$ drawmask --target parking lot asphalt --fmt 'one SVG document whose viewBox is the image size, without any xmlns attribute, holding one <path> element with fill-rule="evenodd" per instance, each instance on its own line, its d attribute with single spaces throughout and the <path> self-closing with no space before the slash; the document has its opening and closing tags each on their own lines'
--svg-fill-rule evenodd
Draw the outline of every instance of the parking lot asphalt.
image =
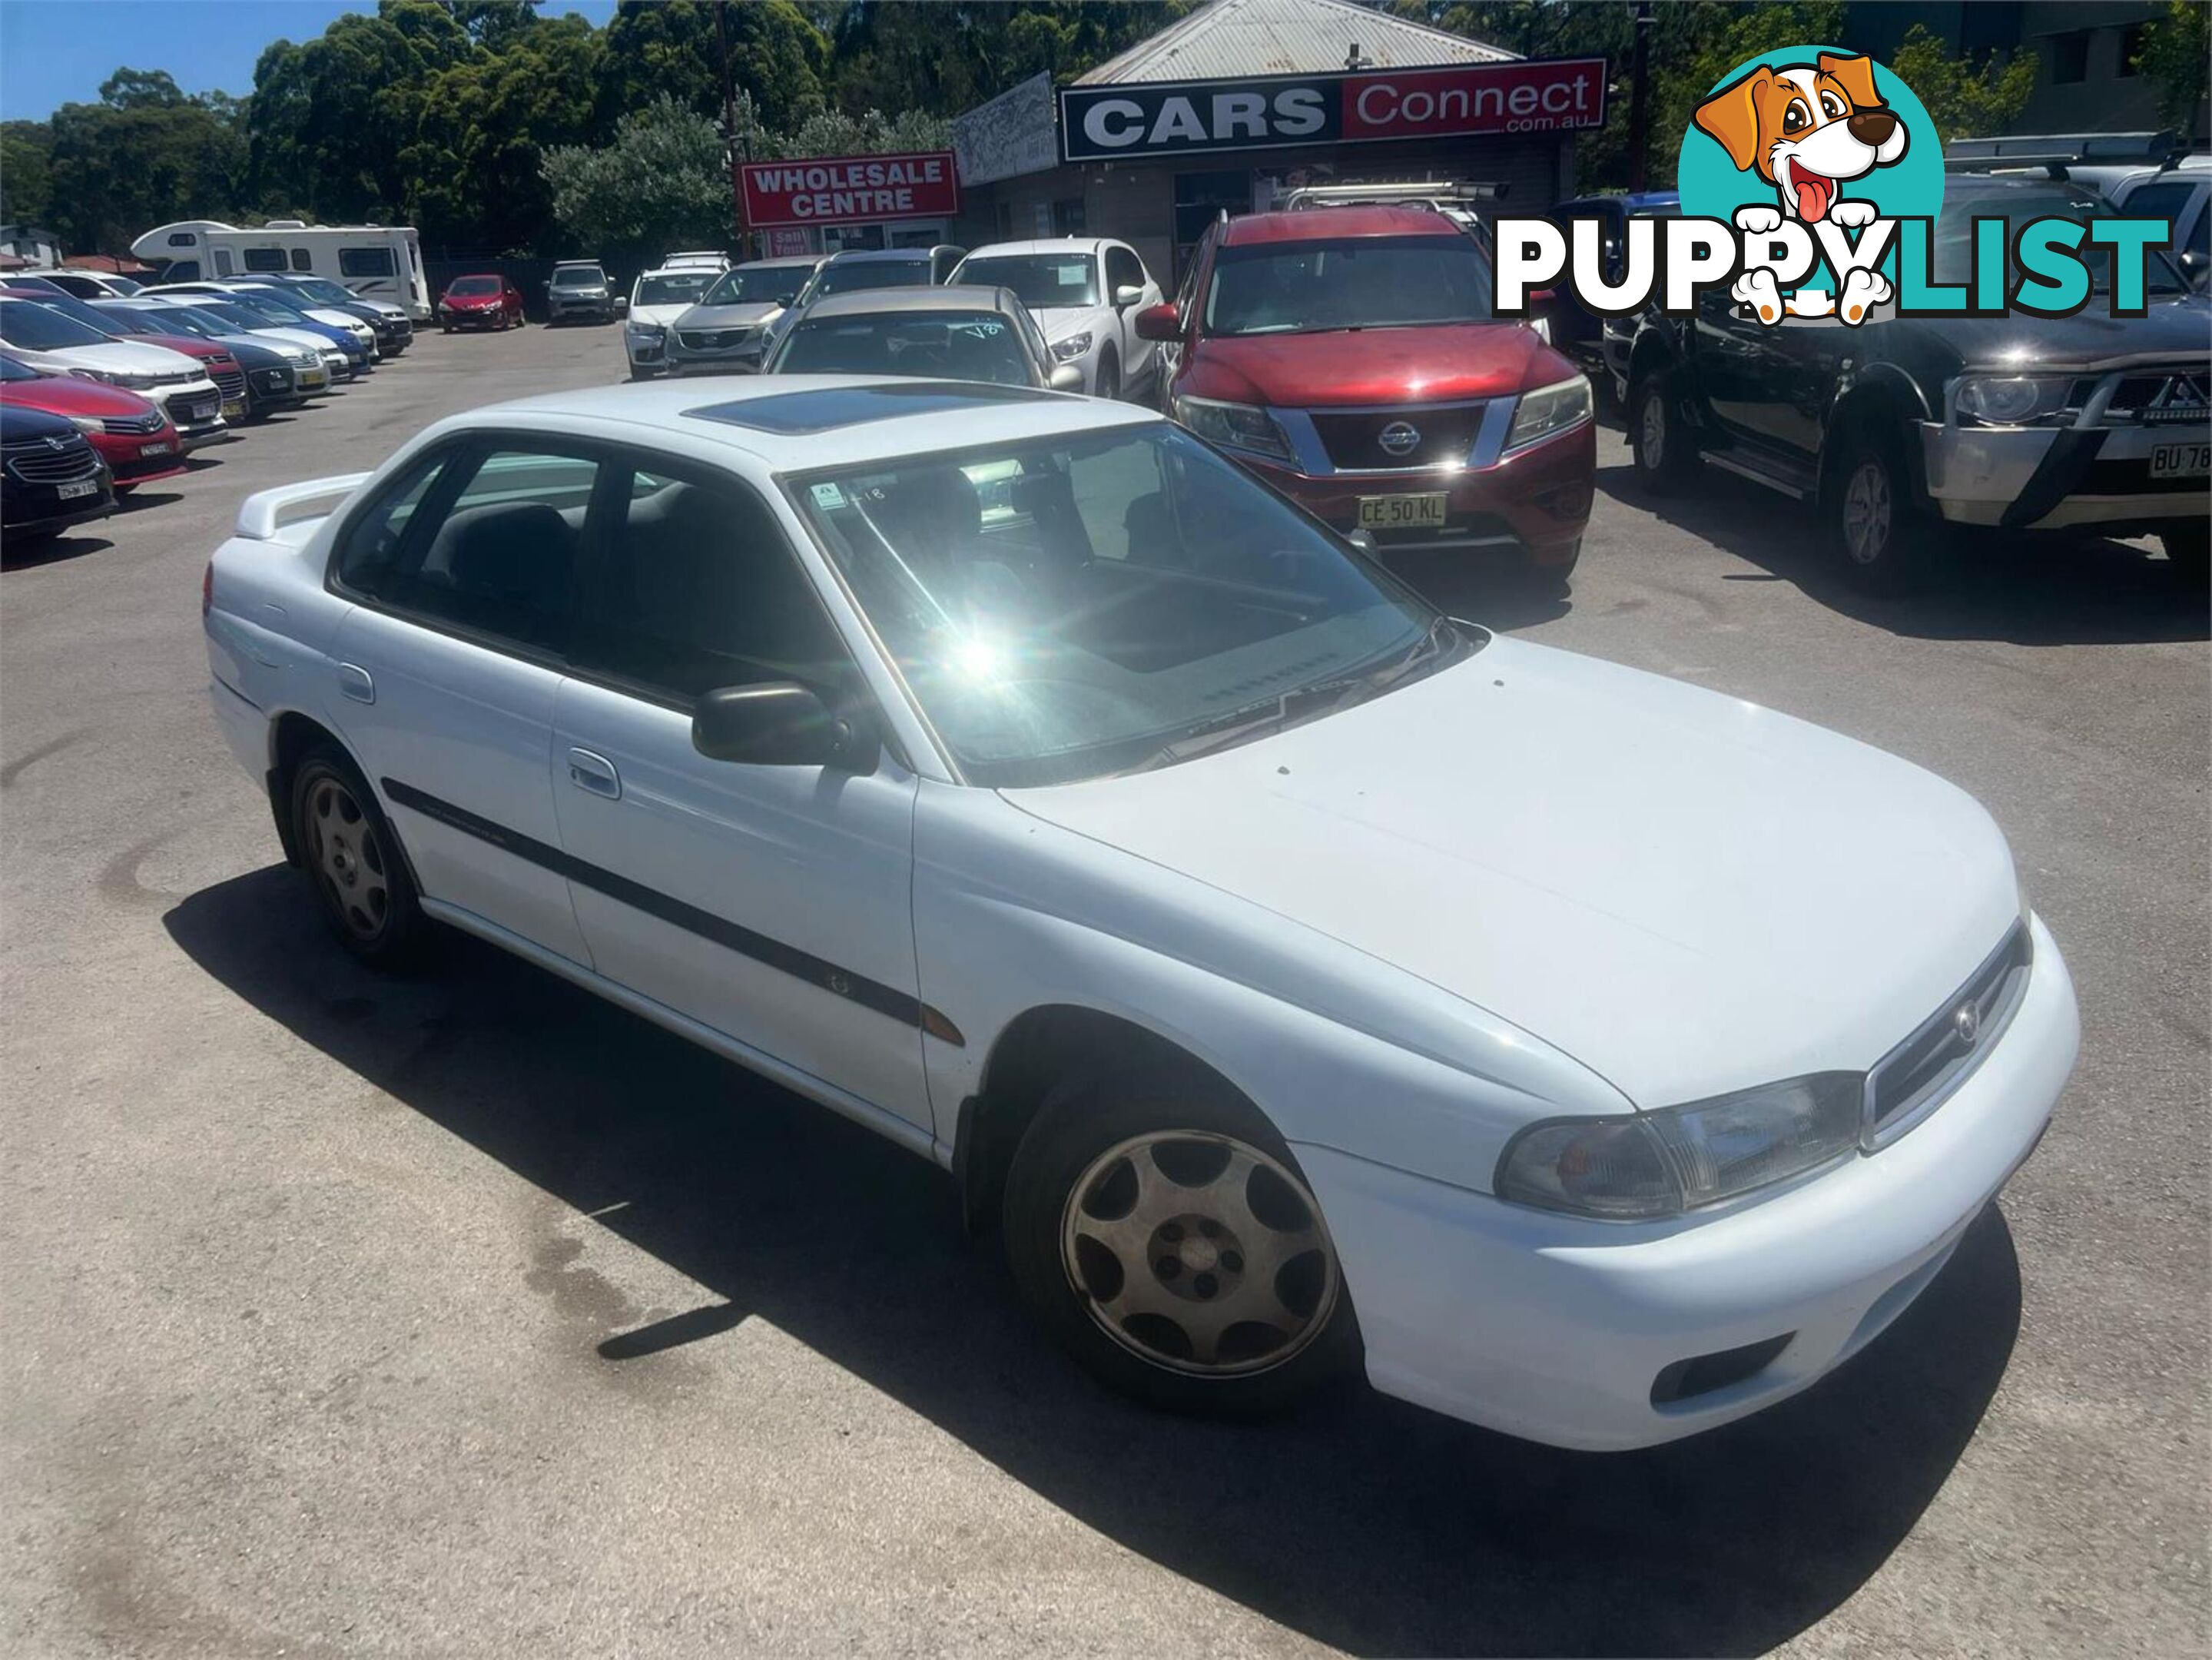
<svg viewBox="0 0 2212 1660">
<path fill-rule="evenodd" d="M 946 1182 L 921 1161 L 492 950 L 459 941 L 430 974 L 379 978 L 329 943 L 207 710 L 197 605 L 203 563 L 252 489 L 371 466 L 431 418 L 485 401 L 620 377 L 614 329 L 421 339 L 409 356 L 321 407 L 254 430 L 118 516 L 0 572 L 0 966 L 6 1108 L 0 1150 L 0 1645 L 20 1655 L 874 1654 L 1673 1653 L 2182 1655 L 2206 1645 L 2208 1501 L 2208 664 L 2206 605 L 2142 546 L 1975 548 L 1916 599 L 1866 600 L 1832 583 L 1802 508 L 1717 473 L 1679 503 L 1642 499 L 1616 432 L 1602 439 L 1596 511 L 1571 600 L 1543 600 L 1463 569 L 1407 573 L 1454 610 L 1547 642 L 1670 673 L 1835 727 L 1952 777 L 1993 811 L 2079 982 L 2083 1059 L 2045 1143 L 1914 1310 L 1855 1361 L 1794 1402 L 1708 1437 L 1626 1457 L 1553 1453 L 1351 1390 L 1284 1422 L 1233 1427 L 1161 1419 L 1103 1395 L 1023 1324 L 989 1243 L 962 1240 Z"/>
</svg>

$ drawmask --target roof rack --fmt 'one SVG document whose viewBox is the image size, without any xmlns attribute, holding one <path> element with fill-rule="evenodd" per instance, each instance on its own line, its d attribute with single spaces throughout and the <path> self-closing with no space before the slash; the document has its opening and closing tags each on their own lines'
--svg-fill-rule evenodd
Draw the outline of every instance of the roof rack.
<svg viewBox="0 0 2212 1660">
<path fill-rule="evenodd" d="M 1353 204 L 1387 204 L 1426 206 L 1441 210 L 1480 201 L 1498 201 L 1506 197 L 1510 185 L 1503 183 L 1449 180 L 1342 183 L 1296 187 L 1285 195 L 1284 206 L 1290 210 Z"/>
<path fill-rule="evenodd" d="M 1943 165 L 1947 173 L 2038 173 L 2053 180 L 2066 180 L 2069 176 L 2069 167 L 2083 164 L 2084 158 L 2077 154 L 2039 155 L 2029 155 L 1972 156 L 1946 156 Z"/>
</svg>

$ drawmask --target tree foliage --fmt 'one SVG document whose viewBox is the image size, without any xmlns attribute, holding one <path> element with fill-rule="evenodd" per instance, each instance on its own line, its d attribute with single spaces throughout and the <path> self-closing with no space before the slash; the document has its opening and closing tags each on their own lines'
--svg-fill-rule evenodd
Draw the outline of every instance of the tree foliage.
<svg viewBox="0 0 2212 1660">
<path fill-rule="evenodd" d="M 2165 12 L 2145 28 L 2143 42 L 2131 66 L 2151 79 L 2156 87 L 2160 120 L 2187 138 L 2195 138 L 2203 129 L 2197 117 L 2208 97 L 2208 60 L 2212 60 L 2212 40 L 2208 40 L 2208 23 L 2212 21 L 2212 10 L 2201 0 L 2169 0 Z"/>
<path fill-rule="evenodd" d="M 1987 54 L 1978 64 L 1972 64 L 1916 22 L 1893 54 L 1891 66 L 1920 99 L 1943 141 L 1996 134 L 2024 108 L 2036 84 L 2039 59 L 2034 52 L 2017 52 L 2003 59 Z"/>
<path fill-rule="evenodd" d="M 549 150 L 543 163 L 556 219 L 578 239 L 579 246 L 619 265 L 635 264 L 663 244 L 718 246 L 730 235 L 732 207 L 725 147 L 714 123 L 668 92 L 619 121 L 611 143 L 601 147 L 563 146 Z"/>
</svg>

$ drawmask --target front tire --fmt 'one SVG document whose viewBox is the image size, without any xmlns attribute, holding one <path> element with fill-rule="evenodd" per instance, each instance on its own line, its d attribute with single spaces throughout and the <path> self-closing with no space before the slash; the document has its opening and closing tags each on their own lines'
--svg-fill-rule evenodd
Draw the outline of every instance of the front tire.
<svg viewBox="0 0 2212 1660">
<path fill-rule="evenodd" d="M 379 967 L 398 967 L 419 955 L 429 927 L 396 838 L 372 791 L 348 757 L 333 745 L 319 745 L 302 758 L 293 774 L 290 794 L 295 847 L 326 921 L 341 943 L 358 958 Z"/>
<path fill-rule="evenodd" d="M 1110 401 L 1119 399 L 1121 386 L 1118 362 L 1111 350 L 1102 355 L 1094 378 L 1094 397 Z"/>
<path fill-rule="evenodd" d="M 1280 1410 L 1347 1371 L 1358 1358 L 1358 1336 L 1337 1255 L 1319 1209 L 1286 1146 L 1261 1117 L 1221 1087 L 1171 1073 L 1094 1076 L 1056 1089 L 1027 1130 L 1008 1170 L 1003 1217 L 1006 1250 L 1017 1289 L 1033 1317 L 1095 1377 L 1120 1392 L 1165 1410 L 1245 1417 Z"/>
<path fill-rule="evenodd" d="M 1834 499 L 1830 513 L 1830 537 L 1847 579 L 1868 592 L 1895 593 L 1908 590 L 1924 577 L 1936 535 L 1928 514 L 1915 500 L 1910 475 L 1899 443 L 1878 429 L 1863 429 L 1847 440 L 1844 458 L 1834 477 Z"/>
<path fill-rule="evenodd" d="M 1633 463 L 1639 483 L 1654 496 L 1673 495 L 1683 489 L 1697 465 L 1696 457 L 1673 385 L 1674 376 L 1666 370 L 1648 370 L 1632 383 L 1628 421 Z"/>
</svg>

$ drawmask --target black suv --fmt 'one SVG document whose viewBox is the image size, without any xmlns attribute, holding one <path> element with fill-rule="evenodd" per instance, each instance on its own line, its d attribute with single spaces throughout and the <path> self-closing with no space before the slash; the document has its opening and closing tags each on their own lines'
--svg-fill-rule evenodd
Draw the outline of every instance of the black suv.
<svg viewBox="0 0 2212 1660">
<path fill-rule="evenodd" d="M 1899 319 L 1885 305 L 1857 328 L 1824 319 L 1761 325 L 1721 289 L 1706 292 L 1692 319 L 1649 313 L 1636 327 L 1629 354 L 1627 428 L 1639 479 L 1658 494 L 1682 488 L 1705 460 L 1811 505 L 1848 574 L 1869 587 L 1903 587 L 1948 524 L 2124 537 L 2157 532 L 2173 562 L 2203 576 L 2212 514 L 2212 307 L 2161 255 L 2149 258 L 2148 315 L 2115 319 L 2100 297 L 2074 318 Z M 2096 196 L 2060 179 L 1957 175 L 1949 179 L 1934 238 L 1936 282 L 1966 281 L 1972 219 L 1998 216 L 2010 222 L 2110 212 Z"/>
<path fill-rule="evenodd" d="M 13 404 L 0 404 L 0 522 L 10 544 L 44 539 L 67 527 L 113 513 L 116 507 L 111 471 L 79 429 L 68 418 Z"/>
</svg>

